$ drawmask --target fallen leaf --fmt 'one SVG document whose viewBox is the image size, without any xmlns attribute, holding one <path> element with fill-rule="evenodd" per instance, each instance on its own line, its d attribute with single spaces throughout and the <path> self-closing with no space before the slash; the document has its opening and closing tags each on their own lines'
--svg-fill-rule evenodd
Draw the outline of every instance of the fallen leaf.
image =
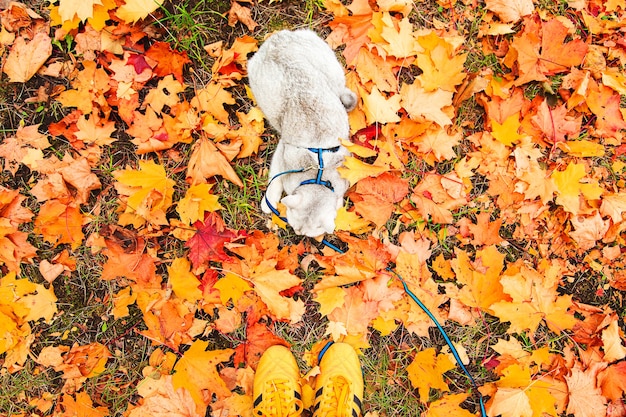
<svg viewBox="0 0 626 417">
<path fill-rule="evenodd" d="M 31 79 L 52 54 L 52 46 L 51 39 L 46 33 L 38 32 L 34 36 L 28 43 L 23 37 L 18 37 L 13 44 L 6 60 L 3 65 L 3 72 L 9 76 L 9 81 L 23 83 Z"/>
</svg>

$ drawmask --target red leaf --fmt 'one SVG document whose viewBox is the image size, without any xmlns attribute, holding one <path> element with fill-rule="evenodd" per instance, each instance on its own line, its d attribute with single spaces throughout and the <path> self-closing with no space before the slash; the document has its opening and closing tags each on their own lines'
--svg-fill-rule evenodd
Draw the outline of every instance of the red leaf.
<svg viewBox="0 0 626 417">
<path fill-rule="evenodd" d="M 245 236 L 244 232 L 227 229 L 223 221 L 217 212 L 206 213 L 204 222 L 197 221 L 194 225 L 197 229 L 196 234 L 186 242 L 186 247 L 190 248 L 189 258 L 195 268 L 204 263 L 210 261 L 225 261 L 232 258 L 224 252 L 224 244 L 235 240 L 240 237 Z"/>
</svg>

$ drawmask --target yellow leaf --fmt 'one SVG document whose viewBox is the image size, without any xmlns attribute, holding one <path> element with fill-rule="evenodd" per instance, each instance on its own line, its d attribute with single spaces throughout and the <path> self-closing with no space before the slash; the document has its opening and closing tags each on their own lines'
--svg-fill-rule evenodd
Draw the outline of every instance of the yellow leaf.
<svg viewBox="0 0 626 417">
<path fill-rule="evenodd" d="M 224 277 L 220 278 L 213 286 L 220 291 L 220 299 L 225 306 L 231 298 L 235 305 L 237 302 L 245 292 L 253 288 L 243 279 L 236 275 L 231 273 L 226 273 Z"/>
<path fill-rule="evenodd" d="M 73 20 L 75 16 L 82 21 L 93 16 L 94 7 L 97 5 L 102 5 L 102 0 L 60 0 L 59 2 L 58 13 L 63 21 L 68 21 Z"/>
<path fill-rule="evenodd" d="M 605 147 L 601 144 L 586 140 L 579 140 L 573 141 L 559 142 L 557 146 L 572 156 L 581 157 L 600 157 L 604 156 L 605 152 Z"/>
<path fill-rule="evenodd" d="M 470 307 L 479 307 L 485 311 L 489 311 L 492 304 L 507 298 L 503 291 L 500 281 L 505 256 L 499 252 L 495 246 L 490 246 L 476 252 L 475 260 L 472 262 L 467 253 L 459 249 L 456 250 L 457 257 L 450 261 L 453 270 L 455 271 L 458 282 L 465 285 L 460 290 L 458 299 L 466 305 Z"/>
<path fill-rule="evenodd" d="M 254 290 L 261 299 L 267 306 L 269 310 L 277 319 L 282 320 L 287 319 L 294 323 L 299 321 L 303 312 L 303 301 L 281 296 L 280 292 L 301 284 L 301 279 L 291 273 L 287 270 L 279 270 L 275 269 L 276 260 L 262 260 L 259 265 L 252 268 L 249 278 L 254 285 Z"/>
<path fill-rule="evenodd" d="M 178 203 L 176 209 L 180 216 L 181 221 L 189 226 L 197 221 L 204 219 L 205 212 L 211 212 L 219 210 L 223 208 L 218 201 L 218 196 L 211 194 L 210 191 L 213 185 L 205 183 L 201 183 L 190 187 L 183 198 Z"/>
<path fill-rule="evenodd" d="M 139 161 L 139 170 L 127 169 L 114 172 L 114 176 L 118 182 L 115 185 L 116 191 L 126 197 L 124 214 L 120 216 L 119 223 L 123 225 L 133 224 L 137 227 L 142 225 L 146 222 L 157 225 L 169 224 L 165 215 L 172 203 L 175 181 L 169 178 L 163 166 L 157 164 L 152 161 Z"/>
<path fill-rule="evenodd" d="M 373 86 L 370 95 L 362 95 L 363 105 L 363 109 L 365 113 L 368 124 L 380 123 L 382 124 L 399 122 L 400 118 L 397 113 L 400 109 L 400 95 L 396 94 L 387 97 L 380 92 L 376 86 Z"/>
<path fill-rule="evenodd" d="M 141 19 L 143 19 L 155 11 L 163 4 L 164 0 L 126 0 L 125 4 L 119 7 L 115 14 L 127 23 L 134 23 Z"/>
<path fill-rule="evenodd" d="M 456 92 L 456 86 L 461 84 L 465 78 L 465 74 L 464 63 L 468 54 L 463 54 L 455 55 L 453 46 L 433 32 L 428 35 L 419 37 L 418 42 L 424 48 L 423 52 L 417 54 L 417 65 L 423 72 L 419 77 L 421 84 L 426 91 L 430 92 L 440 89 L 452 92 Z"/>
<path fill-rule="evenodd" d="M 346 207 L 341 207 L 337 212 L 337 216 L 335 220 L 335 226 L 336 230 L 347 231 L 356 234 L 362 234 L 367 232 L 373 228 L 370 222 L 364 219 L 353 211 L 347 211 Z"/>
<path fill-rule="evenodd" d="M 502 124 L 498 123 L 495 119 L 491 119 L 492 132 L 492 136 L 500 142 L 508 146 L 511 146 L 520 141 L 523 136 L 517 132 L 521 125 L 519 118 L 519 114 L 515 113 L 507 118 Z"/>
<path fill-rule="evenodd" d="M 315 291 L 315 301 L 320 304 L 319 309 L 320 313 L 325 316 L 331 313 L 335 308 L 343 306 L 346 295 L 346 291 L 340 287 L 330 287 Z"/>
<path fill-rule="evenodd" d="M 589 179 L 585 182 L 581 181 L 586 177 L 585 165 L 571 162 L 564 171 L 554 171 L 552 174 L 557 193 L 556 203 L 562 205 L 565 210 L 575 215 L 581 214 L 580 199 L 581 194 L 588 200 L 599 200 L 604 191 L 598 184 L 596 180 Z"/>
<path fill-rule="evenodd" d="M 193 302 L 200 300 L 203 296 L 202 292 L 199 288 L 200 282 L 196 276 L 191 271 L 191 266 L 189 261 L 185 258 L 176 258 L 168 268 L 169 280 L 173 291 L 177 297 Z"/>
<path fill-rule="evenodd" d="M 210 82 L 204 89 L 198 90 L 195 97 L 190 102 L 192 106 L 203 112 L 207 112 L 221 122 L 227 125 L 229 124 L 229 113 L 224 109 L 224 105 L 229 104 L 235 104 L 235 100 L 229 91 L 224 90 L 222 86 L 214 82 Z M 147 0 L 152 2 L 154 0 Z"/>
<path fill-rule="evenodd" d="M 428 348 L 417 353 L 413 361 L 406 368 L 410 382 L 413 387 L 418 389 L 421 403 L 427 403 L 429 399 L 429 393 L 430 389 L 438 389 L 444 391 L 449 391 L 448 386 L 443 378 L 443 374 L 455 367 L 446 355 L 442 354 L 437 355 L 434 348 Z"/>
<path fill-rule="evenodd" d="M 375 177 L 385 172 L 389 171 L 389 167 L 372 165 L 366 163 L 352 156 L 348 156 L 345 160 L 343 166 L 338 168 L 338 170 L 341 176 L 349 181 L 351 186 L 355 184 L 360 180 L 369 177 Z"/>
</svg>

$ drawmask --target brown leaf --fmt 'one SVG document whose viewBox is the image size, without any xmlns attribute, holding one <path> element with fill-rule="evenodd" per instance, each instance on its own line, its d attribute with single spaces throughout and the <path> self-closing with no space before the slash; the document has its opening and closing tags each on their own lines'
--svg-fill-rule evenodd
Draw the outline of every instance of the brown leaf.
<svg viewBox="0 0 626 417">
<path fill-rule="evenodd" d="M 231 7 L 228 13 L 228 25 L 234 27 L 238 21 L 246 25 L 251 32 L 255 30 L 258 25 L 252 18 L 250 8 L 244 7 L 235 1 L 231 0 Z"/>
</svg>

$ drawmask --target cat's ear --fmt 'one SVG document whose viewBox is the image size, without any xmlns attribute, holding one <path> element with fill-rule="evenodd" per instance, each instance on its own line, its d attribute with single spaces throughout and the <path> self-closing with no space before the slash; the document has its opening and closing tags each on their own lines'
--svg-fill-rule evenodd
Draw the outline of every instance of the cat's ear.
<svg viewBox="0 0 626 417">
<path fill-rule="evenodd" d="M 302 195 L 298 194 L 293 194 L 285 197 L 280 201 L 288 208 L 297 208 L 302 202 Z"/>
</svg>

